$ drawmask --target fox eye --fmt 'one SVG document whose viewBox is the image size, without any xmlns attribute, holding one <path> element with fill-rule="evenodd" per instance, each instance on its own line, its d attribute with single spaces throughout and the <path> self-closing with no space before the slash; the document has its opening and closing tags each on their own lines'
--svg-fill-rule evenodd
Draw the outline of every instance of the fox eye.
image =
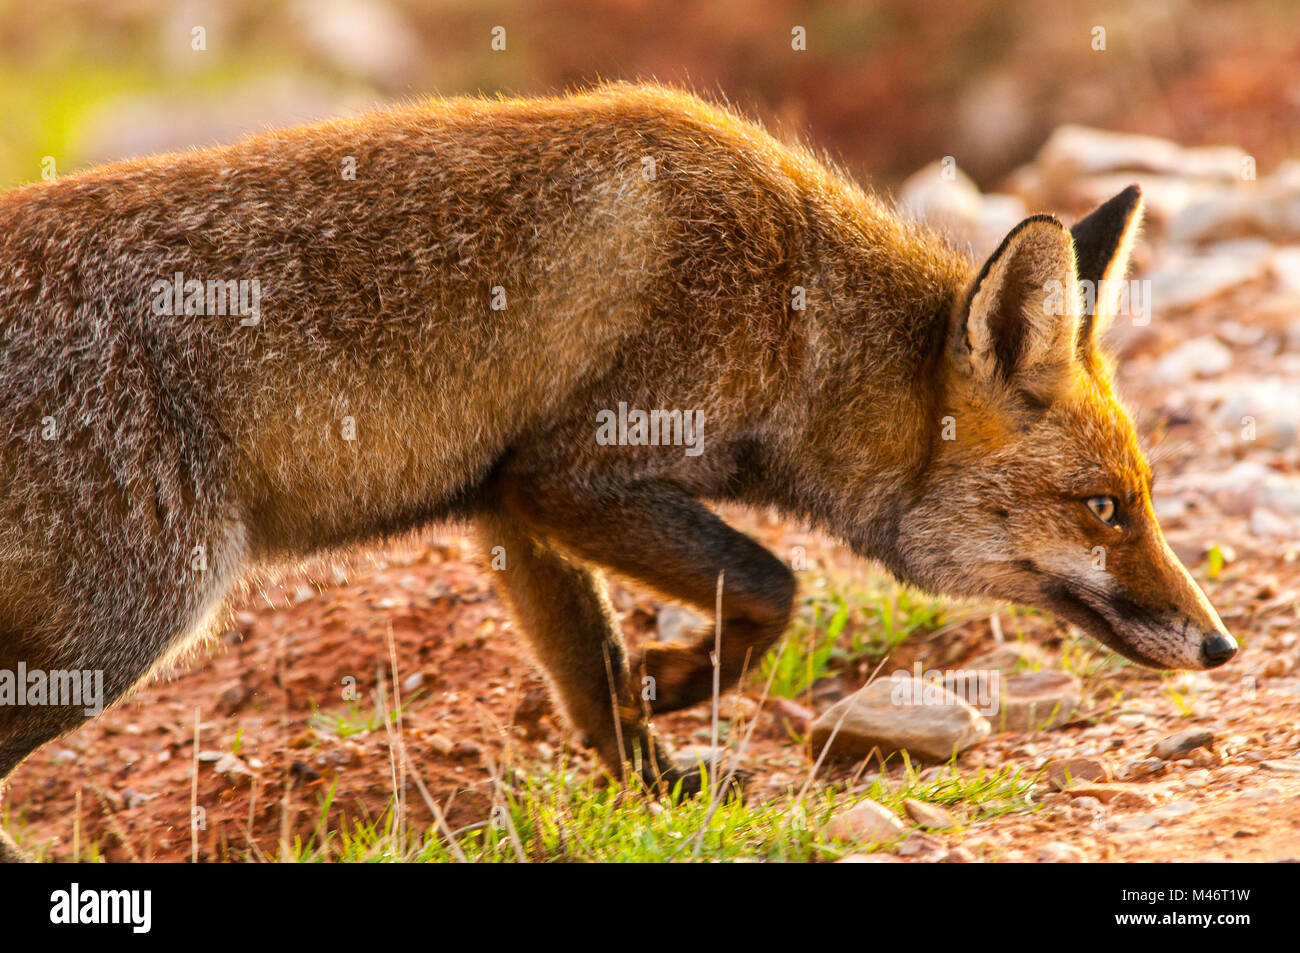
<svg viewBox="0 0 1300 953">
<path fill-rule="evenodd" d="M 1086 500 L 1085 504 L 1099 520 L 1109 526 L 1114 527 L 1118 525 L 1118 510 L 1115 499 L 1109 496 L 1095 496 Z"/>
</svg>

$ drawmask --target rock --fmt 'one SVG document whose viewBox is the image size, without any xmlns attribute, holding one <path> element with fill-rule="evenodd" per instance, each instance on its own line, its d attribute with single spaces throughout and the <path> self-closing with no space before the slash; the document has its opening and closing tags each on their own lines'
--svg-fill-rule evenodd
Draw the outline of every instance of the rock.
<svg viewBox="0 0 1300 953">
<path fill-rule="evenodd" d="M 1275 175 L 1259 182 L 1256 186 L 1222 191 L 1185 206 L 1169 223 L 1168 235 L 1171 241 L 1183 244 L 1200 243 L 1246 235 L 1265 236 L 1276 241 L 1289 242 L 1300 238 L 1300 185 L 1283 175 Z"/>
<path fill-rule="evenodd" d="M 1265 273 L 1266 261 L 1247 257 L 1235 258 L 1204 254 L 1200 255 L 1170 255 L 1147 275 L 1150 285 L 1150 300 L 1157 303 L 1162 311 L 1185 308 L 1214 299 L 1250 282 L 1262 278 Z"/>
<path fill-rule="evenodd" d="M 1220 401 L 1216 416 L 1224 427 L 1269 449 L 1284 450 L 1295 445 L 1300 424 L 1300 385 L 1295 380 L 1275 375 L 1259 376 L 1235 377 L 1223 381 L 1223 388 L 1206 396 Z M 1259 484 L 1276 479 L 1283 483 L 1295 481 L 1265 471 L 1260 473 Z"/>
<path fill-rule="evenodd" d="M 530 684 L 525 689 L 515 710 L 515 718 L 516 722 L 529 728 L 529 733 L 535 735 L 538 724 L 543 717 L 551 713 L 552 705 L 549 692 L 544 685 L 536 684 Z"/>
<path fill-rule="evenodd" d="M 1167 771 L 1167 765 L 1164 760 L 1157 758 L 1149 758 L 1130 762 L 1126 765 L 1125 780 L 1137 780 L 1147 777 L 1157 776 Z"/>
<path fill-rule="evenodd" d="M 1154 798 L 1128 784 L 1092 782 L 1073 786 L 1067 792 L 1076 798 L 1089 797 L 1118 808 L 1148 808 L 1154 805 Z"/>
<path fill-rule="evenodd" d="M 1207 747 L 1213 744 L 1214 736 L 1211 731 L 1203 729 L 1191 729 L 1168 736 L 1157 742 L 1152 749 L 1152 756 L 1167 761 L 1185 757 L 1192 751 L 1198 748 Z"/>
<path fill-rule="evenodd" d="M 1190 205 L 1213 197 L 1223 189 L 1221 185 L 1203 180 L 1191 180 L 1175 175 L 1144 173 L 1140 177 L 1131 172 L 1122 171 L 1102 173 L 1072 180 L 1051 179 L 1035 171 L 1033 166 L 1021 166 L 1006 179 L 1008 190 L 1026 199 L 1031 206 L 1038 208 L 1056 205 L 1069 205 L 1083 209 L 1091 209 L 1112 197 L 1140 178 L 1145 210 L 1144 219 L 1159 224 L 1167 223 L 1177 214 Z"/>
<path fill-rule="evenodd" d="M 1282 516 L 1300 516 L 1300 478 L 1275 474 L 1265 479 L 1259 488 L 1259 504 Z"/>
<path fill-rule="evenodd" d="M 1256 505 L 1264 482 L 1268 480 L 1273 471 L 1256 461 L 1240 461 L 1216 473 L 1196 472 L 1185 474 L 1179 481 L 1179 486 L 1182 491 L 1198 496 L 1208 496 L 1225 515 L 1246 517 Z M 1233 561 L 1228 558 L 1230 547 L 1221 543 L 1219 547 L 1225 565 Z M 1195 557 L 1198 561 L 1206 553 L 1203 546 Z M 1231 554 L 1235 560 L 1235 550 Z"/>
<path fill-rule="evenodd" d="M 1202 769 L 1188 772 L 1182 779 L 1184 785 L 1193 788 L 1201 788 L 1207 786 L 1211 781 L 1211 776 L 1208 770 Z"/>
<path fill-rule="evenodd" d="M 1190 339 L 1161 357 L 1149 375 L 1150 379 L 1157 383 L 1169 385 L 1182 385 L 1197 377 L 1208 377 L 1220 374 L 1230 369 L 1233 363 L 1232 352 L 1211 335 Z"/>
<path fill-rule="evenodd" d="M 984 671 L 988 670 L 1007 671 L 1019 668 L 1039 668 L 1048 663 L 1049 658 L 1046 652 L 1034 643 L 1018 641 L 1001 644 L 972 658 L 963 664 L 963 668 L 968 671 Z"/>
<path fill-rule="evenodd" d="M 1187 501 L 1177 497 L 1161 497 L 1152 500 L 1152 502 L 1156 517 L 1162 525 L 1181 521 L 1186 515 L 1188 510 Z"/>
<path fill-rule="evenodd" d="M 1270 263 L 1270 270 L 1281 292 L 1290 296 L 1300 296 L 1300 246 L 1294 245 L 1279 248 L 1274 254 Z"/>
<path fill-rule="evenodd" d="M 414 692 L 423 686 L 425 677 L 423 672 L 415 672 L 402 680 L 401 687 L 403 691 L 409 693 Z"/>
<path fill-rule="evenodd" d="M 942 859 L 942 863 L 972 863 L 976 862 L 976 857 L 971 851 L 963 847 L 955 847 L 949 851 L 947 855 Z"/>
<path fill-rule="evenodd" d="M 1050 178 L 1065 181 L 1079 177 L 1119 171 L 1146 172 L 1222 182 L 1239 182 L 1245 153 L 1236 147 L 1203 147 L 1185 148 L 1173 142 L 1150 136 L 1113 132 L 1067 123 L 1056 128 L 1035 158 L 1035 164 Z"/>
<path fill-rule="evenodd" d="M 656 619 L 656 633 L 659 640 L 665 642 L 691 641 L 693 631 L 704 627 L 707 623 L 706 619 L 687 608 L 669 602 L 659 609 Z"/>
<path fill-rule="evenodd" d="M 1269 659 L 1263 666 L 1258 669 L 1257 674 L 1262 677 L 1277 678 L 1290 674 L 1295 664 L 1291 656 L 1276 656 Z"/>
<path fill-rule="evenodd" d="M 1296 535 L 1296 528 L 1290 521 L 1280 516 L 1275 512 L 1264 507 L 1256 507 L 1251 512 L 1249 524 L 1251 533 L 1258 537 L 1269 537 L 1278 538 Z"/>
<path fill-rule="evenodd" d="M 817 718 L 811 729 L 811 743 L 814 754 L 819 754 L 829 743 L 828 758 L 855 758 L 867 756 L 874 748 L 883 756 L 906 749 L 913 758 L 941 762 L 983 740 L 990 732 L 989 722 L 970 706 L 940 684 L 909 677 L 876 680 L 837 703 Z"/>
<path fill-rule="evenodd" d="M 240 707 L 251 695 L 250 689 L 240 680 L 235 680 L 224 688 L 219 697 L 216 705 L 217 711 L 225 715 L 230 715 Z"/>
<path fill-rule="evenodd" d="M 1000 709 L 994 721 L 1000 730 L 1023 732 L 1048 730 L 1069 720 L 1081 702 L 1082 686 L 1075 676 L 1063 672 L 1040 671 L 1010 676 L 1002 679 L 1002 695 Z"/>
<path fill-rule="evenodd" d="M 233 754 L 225 753 L 214 765 L 214 771 L 226 777 L 228 781 L 237 786 L 243 786 L 249 784 L 256 775 L 246 764 Z"/>
<path fill-rule="evenodd" d="M 738 721 L 747 723 L 754 718 L 758 710 L 758 703 L 747 695 L 731 693 L 719 700 L 719 719 L 729 721 Z"/>
<path fill-rule="evenodd" d="M 1152 815 L 1162 820 L 1169 819 L 1194 813 L 1196 809 L 1196 804 L 1188 801 L 1177 801 L 1164 805 L 1152 812 Z"/>
<path fill-rule="evenodd" d="M 914 173 L 905 180 L 898 192 L 898 206 L 903 213 L 919 221 L 941 230 L 955 229 L 965 231 L 977 226 L 982 206 L 982 195 L 975 183 L 950 160 L 936 160 Z"/>
<path fill-rule="evenodd" d="M 1136 832 L 1150 830 L 1160 825 L 1161 819 L 1150 814 L 1141 814 L 1130 816 L 1113 821 L 1109 826 L 1112 830 L 1120 832 Z"/>
<path fill-rule="evenodd" d="M 895 848 L 898 856 L 928 862 L 938 862 L 947 852 L 947 846 L 941 839 L 925 834 L 914 832 L 906 837 L 903 842 Z"/>
<path fill-rule="evenodd" d="M 451 757 L 464 760 L 476 758 L 482 755 L 483 750 L 481 745 L 475 742 L 467 740 L 460 740 L 453 745 L 449 753 Z"/>
<path fill-rule="evenodd" d="M 823 829 L 823 835 L 829 839 L 865 843 L 892 841 L 904 833 L 904 825 L 894 814 L 878 802 L 866 799 L 834 815 Z"/>
<path fill-rule="evenodd" d="M 957 820 L 950 811 L 941 806 L 907 797 L 904 801 L 904 809 L 907 815 L 919 826 L 923 828 L 943 830 L 957 826 Z"/>
<path fill-rule="evenodd" d="M 975 183 L 950 160 L 938 160 L 920 169 L 905 181 L 899 191 L 898 206 L 904 214 L 947 234 L 961 243 L 969 243 L 978 257 L 982 257 L 992 251 L 1007 232 L 1026 217 L 1027 213 L 1023 200 L 1011 195 L 982 195 Z"/>
<path fill-rule="evenodd" d="M 226 752 L 215 750 L 202 750 L 196 755 L 196 760 L 201 763 L 213 763 L 221 761 L 225 757 Z"/>
<path fill-rule="evenodd" d="M 956 774 L 950 765 L 944 764 L 927 767 L 917 776 L 921 782 L 926 783 L 954 778 Z"/>
<path fill-rule="evenodd" d="M 1037 862 L 1050 863 L 1081 863 L 1087 860 L 1082 850 L 1075 846 L 1057 842 L 1052 842 L 1040 847 L 1036 856 Z"/>
<path fill-rule="evenodd" d="M 122 790 L 121 794 L 125 808 L 130 809 L 140 806 L 157 797 L 157 794 L 146 794 L 138 792 L 129 787 Z"/>
<path fill-rule="evenodd" d="M 1053 761 L 1047 765 L 1047 776 L 1050 783 L 1057 788 L 1062 790 L 1075 783 L 1090 782 L 1105 782 L 1110 780 L 1110 771 L 1101 761 L 1084 758 L 1072 758 Z"/>
<path fill-rule="evenodd" d="M 1268 760 L 1259 762 L 1259 769 L 1274 771 L 1290 774 L 1300 774 L 1300 760 L 1280 759 L 1282 760 Z"/>
</svg>

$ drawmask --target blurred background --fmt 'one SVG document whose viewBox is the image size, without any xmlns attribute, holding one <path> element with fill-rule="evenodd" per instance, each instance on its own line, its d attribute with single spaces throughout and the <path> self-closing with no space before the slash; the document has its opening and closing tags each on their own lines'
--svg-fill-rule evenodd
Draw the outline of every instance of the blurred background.
<svg viewBox="0 0 1300 953">
<path fill-rule="evenodd" d="M 115 158 L 225 141 L 250 131 L 340 114 L 427 93 L 545 93 L 600 78 L 659 78 L 725 97 L 789 135 L 802 135 L 840 160 L 858 179 L 889 190 L 929 161 L 949 154 L 985 190 L 1035 154 L 1052 129 L 1065 121 L 1172 138 L 1186 144 L 1233 143 L 1268 167 L 1283 156 L 1300 154 L 1300 9 L 1295 0 L 1192 0 L 1010 2 L 1006 0 L 827 2 L 823 0 L 534 0 L 93 0 L 0 1 L 0 188 L 35 179 L 50 155 L 61 173 Z M 505 51 L 492 49 L 493 27 L 505 27 Z M 805 28 L 805 50 L 792 49 L 795 26 Z"/>
</svg>

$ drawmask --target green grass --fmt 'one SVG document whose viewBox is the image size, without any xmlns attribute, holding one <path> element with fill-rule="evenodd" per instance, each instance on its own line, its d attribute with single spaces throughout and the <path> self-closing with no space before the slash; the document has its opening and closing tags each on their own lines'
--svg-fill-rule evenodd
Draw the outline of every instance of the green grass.
<svg viewBox="0 0 1300 953">
<path fill-rule="evenodd" d="M 555 767 L 516 777 L 497 787 L 491 820 L 453 832 L 455 848 L 435 829 L 410 831 L 391 806 L 378 818 L 347 819 L 329 830 L 330 798 L 324 800 L 316 833 L 307 841 L 290 844 L 287 859 L 293 862 L 631 862 L 792 862 L 833 861 L 849 853 L 886 849 L 891 844 L 858 844 L 827 839 L 821 832 L 833 813 L 869 797 L 900 813 L 903 798 L 912 797 L 948 806 L 971 823 L 1004 814 L 1036 810 L 1029 796 L 1035 778 L 1007 769 L 921 781 L 909 764 L 900 780 L 876 780 L 868 789 L 850 795 L 830 785 L 805 794 L 752 805 L 729 799 L 712 804 L 706 796 L 685 799 L 653 798 L 641 790 L 614 785 L 605 787 Z"/>
<path fill-rule="evenodd" d="M 276 852 L 235 850 L 229 861 L 315 863 L 464 862 L 829 862 L 850 854 L 890 849 L 895 843 L 857 843 L 830 839 L 821 832 L 834 813 L 871 797 L 903 818 L 902 801 L 911 797 L 948 807 L 967 825 L 1011 813 L 1037 811 L 1030 795 L 1037 777 L 1010 768 L 962 774 L 950 763 L 941 776 L 923 780 L 904 756 L 901 772 L 877 778 L 867 787 L 848 794 L 841 785 L 811 785 L 809 791 L 754 804 L 722 799 L 654 797 L 642 788 L 603 784 L 574 772 L 559 762 L 516 772 L 494 786 L 491 819 L 454 831 L 414 827 L 392 799 L 380 816 L 349 816 L 337 807 L 334 787 L 320 797 L 315 830 L 308 839 L 296 838 Z M 16 840 L 40 860 L 51 860 L 48 846 L 31 842 L 20 818 L 7 818 Z M 91 841 L 79 844 L 78 857 L 82 862 L 103 862 L 98 843 Z"/>
<path fill-rule="evenodd" d="M 346 707 L 327 711 L 318 711 L 309 717 L 309 725 L 317 731 L 344 739 L 382 729 L 385 724 L 385 711 L 378 705 L 363 706 L 359 700 L 350 702 Z M 416 703 L 423 691 L 419 690 L 405 697 L 400 706 L 387 710 L 387 721 L 390 725 L 396 723 L 403 710 L 416 710 Z"/>
<path fill-rule="evenodd" d="M 794 699 L 807 692 L 815 681 L 862 662 L 876 663 L 908 639 L 933 633 L 948 623 L 948 605 L 944 600 L 928 596 L 879 574 L 846 580 L 820 577 L 812 585 L 818 592 L 803 601 L 782 644 L 767 653 L 758 666 L 758 680 L 765 685 L 771 679 L 771 695 Z"/>
</svg>

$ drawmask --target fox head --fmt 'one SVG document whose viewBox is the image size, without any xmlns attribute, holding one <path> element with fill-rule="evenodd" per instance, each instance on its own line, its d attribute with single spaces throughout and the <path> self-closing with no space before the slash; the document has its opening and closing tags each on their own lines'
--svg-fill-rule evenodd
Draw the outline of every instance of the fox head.
<svg viewBox="0 0 1300 953">
<path fill-rule="evenodd" d="M 1227 662 L 1238 649 L 1213 607 L 1167 545 L 1152 509 L 1150 469 L 1139 446 L 1132 421 L 1113 393 L 1109 363 L 1099 349 L 1099 335 L 1115 308 L 1113 286 L 1124 277 L 1141 213 L 1141 193 L 1132 185 L 1069 229 L 1046 214 L 1026 219 L 1007 236 L 954 307 L 941 370 L 946 402 L 923 487 L 899 522 L 899 554 L 912 580 L 931 589 L 1012 601 L 1048 610 L 1135 662 L 1158 668 L 1211 668 Z M 1096 308 L 1083 308 L 1078 292 L 1082 280 L 1099 289 Z"/>
</svg>

